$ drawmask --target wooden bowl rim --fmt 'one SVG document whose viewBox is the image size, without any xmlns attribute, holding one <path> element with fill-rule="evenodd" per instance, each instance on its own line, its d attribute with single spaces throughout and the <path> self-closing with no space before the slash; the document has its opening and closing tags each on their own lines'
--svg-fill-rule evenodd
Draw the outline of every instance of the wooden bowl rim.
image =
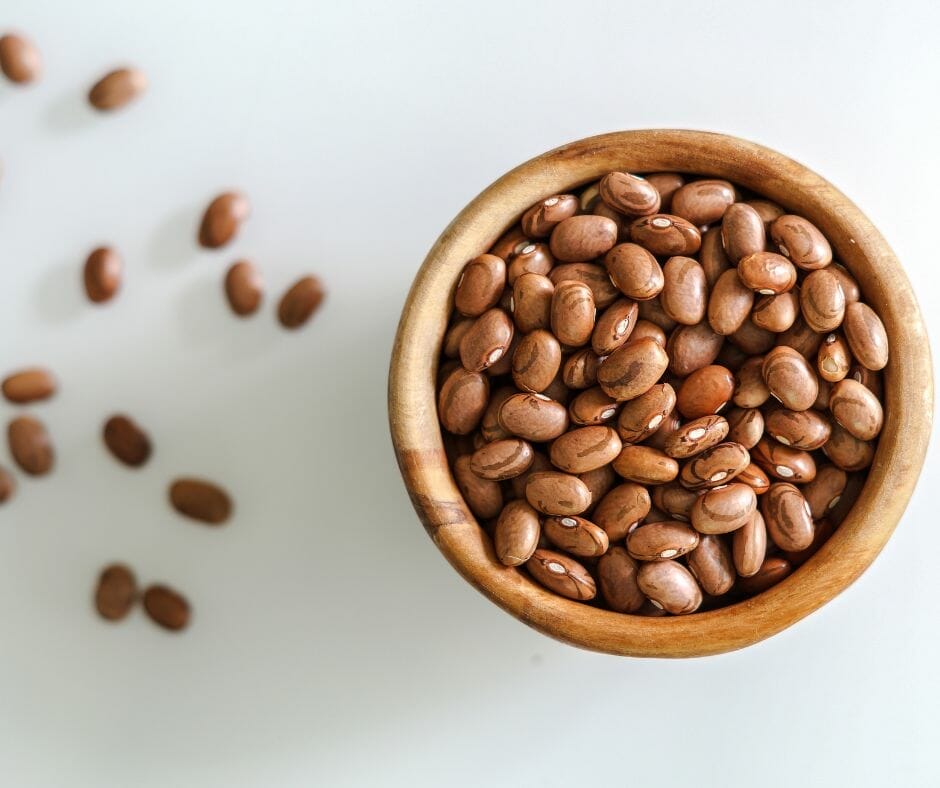
<svg viewBox="0 0 940 788">
<path fill-rule="evenodd" d="M 891 248 L 865 216 L 846 196 L 810 169 L 764 146 L 728 135 L 688 130 L 635 130 L 610 133 L 576 141 L 536 157 L 505 174 L 469 203 L 442 233 L 419 270 L 405 304 L 392 352 L 389 381 L 389 415 L 392 438 L 402 476 L 418 515 L 435 544 L 462 576 L 499 606 L 533 628 L 572 645 L 618 655 L 669 657 L 705 656 L 741 648 L 776 634 L 825 604 L 850 585 L 872 563 L 896 527 L 916 484 L 930 437 L 933 406 L 932 369 L 927 335 L 912 288 Z M 683 617 L 651 618 L 620 614 L 564 599 L 540 587 L 522 571 L 502 566 L 495 558 L 490 541 L 467 508 L 448 468 L 436 412 L 435 374 L 457 279 L 466 261 L 483 252 L 536 200 L 586 184 L 614 168 L 635 172 L 675 171 L 727 178 L 812 220 L 828 237 L 838 258 L 859 281 L 866 301 L 880 314 L 888 330 L 891 361 L 884 372 L 886 420 L 870 475 L 854 509 L 821 549 L 780 584 L 752 599 L 724 608 Z"/>
</svg>

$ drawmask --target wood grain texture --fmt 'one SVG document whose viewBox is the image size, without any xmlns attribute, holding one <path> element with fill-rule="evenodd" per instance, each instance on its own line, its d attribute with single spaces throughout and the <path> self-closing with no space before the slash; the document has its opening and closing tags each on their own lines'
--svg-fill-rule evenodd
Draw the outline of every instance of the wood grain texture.
<svg viewBox="0 0 940 788">
<path fill-rule="evenodd" d="M 933 404 L 932 370 L 927 336 L 912 289 L 893 251 L 860 210 L 831 184 L 796 162 L 760 145 L 724 135 L 682 130 L 649 130 L 611 133 L 575 142 L 539 156 L 506 174 L 477 197 L 449 225 L 431 249 L 416 278 L 405 305 L 392 354 L 389 383 L 389 422 L 401 472 L 419 517 L 438 548 L 461 575 L 506 611 L 539 631 L 576 646 L 619 655 L 662 657 L 702 656 L 730 651 L 758 642 L 792 625 L 842 592 L 872 563 L 894 530 L 908 502 L 921 469 L 930 433 Z M 487 250 L 499 235 L 536 201 L 590 182 L 615 169 L 635 172 L 676 171 L 725 178 L 750 189 L 809 219 L 827 235 L 836 254 L 861 284 L 864 299 L 881 315 L 889 334 L 891 360 L 884 373 L 886 422 L 868 482 L 851 514 L 816 555 L 777 586 L 755 598 L 722 609 L 684 617 L 646 618 L 615 613 L 564 599 L 539 587 L 522 571 L 502 566 L 496 559 L 490 540 L 474 520 L 456 487 L 446 461 L 436 412 L 434 378 L 456 282 L 466 261 Z"/>
</svg>

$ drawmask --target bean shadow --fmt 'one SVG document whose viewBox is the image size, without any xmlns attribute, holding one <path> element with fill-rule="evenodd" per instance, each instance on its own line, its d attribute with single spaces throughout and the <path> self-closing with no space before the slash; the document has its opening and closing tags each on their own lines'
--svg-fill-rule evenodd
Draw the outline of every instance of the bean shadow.
<svg viewBox="0 0 940 788">
<path fill-rule="evenodd" d="M 150 237 L 145 250 L 145 256 L 149 264 L 158 269 L 172 270 L 177 269 L 195 260 L 200 253 L 196 238 L 199 218 L 199 207 L 194 204 L 177 210 L 164 218 Z"/>
<path fill-rule="evenodd" d="M 80 260 L 78 259 L 43 268 L 36 295 L 38 311 L 42 320 L 52 324 L 62 324 L 75 320 L 89 304 L 84 296 L 81 274 L 82 269 Z"/>
<path fill-rule="evenodd" d="M 77 87 L 59 95 L 51 101 L 43 115 L 43 121 L 48 128 L 55 133 L 64 134 L 71 134 L 91 126 L 95 119 L 95 111 L 88 105 L 85 93 Z"/>
</svg>

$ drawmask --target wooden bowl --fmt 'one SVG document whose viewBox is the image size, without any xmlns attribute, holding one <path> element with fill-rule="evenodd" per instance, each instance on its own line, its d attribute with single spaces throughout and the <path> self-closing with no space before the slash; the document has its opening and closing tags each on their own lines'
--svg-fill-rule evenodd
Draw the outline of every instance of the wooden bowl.
<svg viewBox="0 0 940 788">
<path fill-rule="evenodd" d="M 911 496 L 924 459 L 931 428 L 933 400 L 932 371 L 927 336 L 911 286 L 890 247 L 862 212 L 832 185 L 802 165 L 768 148 L 729 136 L 694 131 L 648 130 L 611 133 L 582 140 L 543 154 L 504 175 L 470 203 L 443 232 L 424 261 L 405 304 L 392 354 L 389 385 L 390 426 L 399 466 L 416 511 L 433 541 L 458 572 L 490 599 L 523 622 L 548 635 L 577 646 L 618 655 L 676 657 L 709 655 L 739 649 L 778 633 L 834 598 L 870 565 L 893 532 Z M 836 256 L 859 281 L 865 300 L 879 313 L 887 328 L 891 359 L 884 373 L 886 421 L 867 483 L 851 513 L 816 554 L 781 583 L 754 598 L 721 609 L 679 617 L 651 618 L 621 614 L 571 601 L 544 590 L 519 569 L 505 567 L 496 560 L 490 540 L 472 516 L 454 482 L 445 455 L 436 408 L 435 375 L 458 276 L 467 261 L 484 252 L 530 205 L 552 194 L 568 192 L 613 170 L 639 172 L 674 171 L 726 178 L 776 202 L 815 223 L 831 241 Z"/>
</svg>

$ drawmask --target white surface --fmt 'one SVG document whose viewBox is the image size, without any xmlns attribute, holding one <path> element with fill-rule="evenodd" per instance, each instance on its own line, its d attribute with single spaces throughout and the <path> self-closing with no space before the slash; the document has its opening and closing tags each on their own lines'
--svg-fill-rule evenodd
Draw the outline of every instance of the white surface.
<svg viewBox="0 0 940 788">
<path fill-rule="evenodd" d="M 531 632 L 486 601 L 453 573 L 421 530 L 399 480 L 387 435 L 385 407 L 387 357 L 402 301 L 423 255 L 458 208 L 509 167 L 565 141 L 617 128 L 684 127 L 727 131 L 774 146 L 823 173 L 867 211 L 904 261 L 940 349 L 940 299 L 936 249 L 940 72 L 933 33 L 940 21 L 936 3 L 732 3 L 474 3 L 448 9 L 435 3 L 64 2 L 6 0 L 0 25 L 25 29 L 43 49 L 47 75 L 31 90 L 0 84 L 0 369 L 48 363 L 62 378 L 61 396 L 34 409 L 50 424 L 60 455 L 53 477 L 22 483 L 16 500 L 0 510 L 0 783 L 12 786 L 204 786 L 749 785 L 937 785 L 938 675 L 936 520 L 940 460 L 937 444 L 903 523 L 877 563 L 853 588 L 805 622 L 759 646 L 716 659 L 668 662 L 617 659 L 577 651 Z M 195 607 L 193 626 L 184 636 L 167 635 L 139 615 L 112 627 L 94 617 L 88 599 L 99 566 L 115 557 L 130 562 L 144 581 L 164 580 L 186 592 Z M 237 496 L 237 517 L 222 531 L 183 522 L 164 503 L 167 480 L 187 472 L 224 482 Z M 209 197 L 231 185 L 247 190 L 255 210 L 237 243 L 221 252 L 200 251 L 192 242 L 200 212 Z M 112 462 L 99 444 L 100 424 L 114 410 L 127 410 L 152 431 L 157 451 L 147 468 L 133 473 Z M 118 246 L 128 262 L 126 289 L 112 305 L 97 309 L 84 302 L 78 277 L 86 251 L 103 241 Z M 138 64 L 153 82 L 147 97 L 118 115 L 96 116 L 82 102 L 88 86 L 110 66 Z M 277 329 L 271 304 L 290 282 L 310 269 L 324 276 L 330 299 L 314 323 L 295 335 Z M 263 313 L 243 323 L 230 316 L 219 292 L 222 272 L 237 255 L 259 262 L 271 293 Z"/>
</svg>

